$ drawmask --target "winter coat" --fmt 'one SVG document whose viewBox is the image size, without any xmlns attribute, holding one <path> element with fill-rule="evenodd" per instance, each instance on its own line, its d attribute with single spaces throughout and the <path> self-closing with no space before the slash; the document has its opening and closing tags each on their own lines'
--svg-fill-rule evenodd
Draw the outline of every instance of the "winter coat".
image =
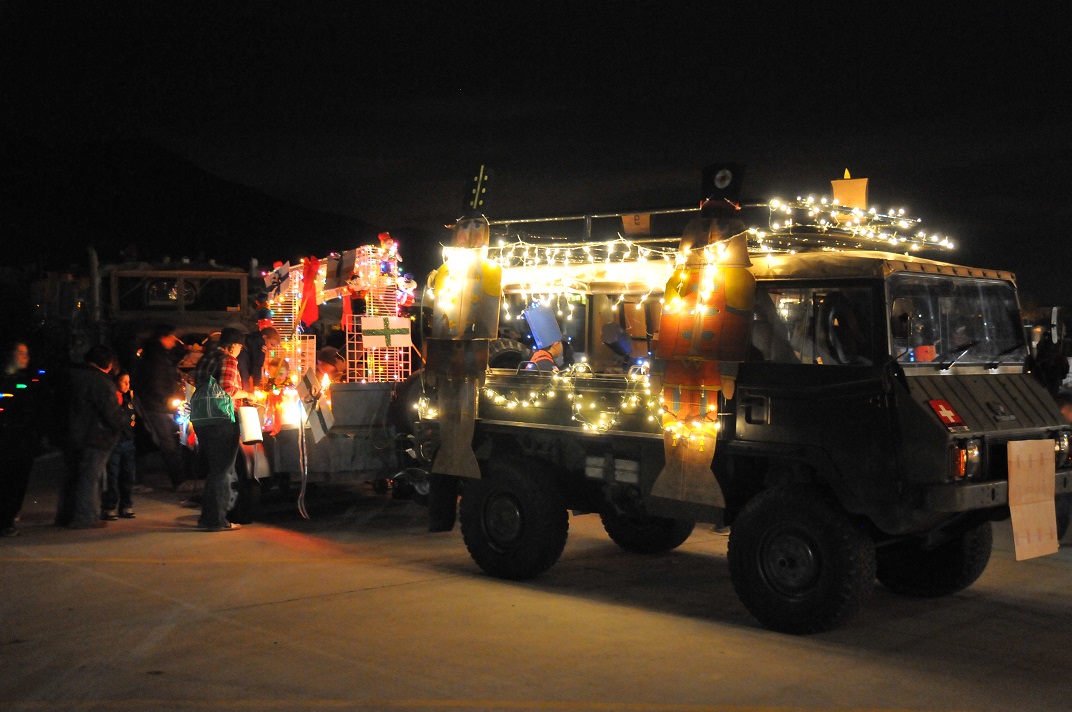
<svg viewBox="0 0 1072 712">
<path fill-rule="evenodd" d="M 120 434 L 128 425 L 128 418 L 120 405 L 114 381 L 106 374 L 90 365 L 71 370 L 70 444 L 77 449 L 88 447 L 112 451 L 118 441 Z"/>
<path fill-rule="evenodd" d="M 173 409 L 171 401 L 180 395 L 180 376 L 169 351 L 157 340 L 151 340 L 143 349 L 135 371 L 133 387 L 141 407 L 148 411 L 170 413 Z"/>
</svg>

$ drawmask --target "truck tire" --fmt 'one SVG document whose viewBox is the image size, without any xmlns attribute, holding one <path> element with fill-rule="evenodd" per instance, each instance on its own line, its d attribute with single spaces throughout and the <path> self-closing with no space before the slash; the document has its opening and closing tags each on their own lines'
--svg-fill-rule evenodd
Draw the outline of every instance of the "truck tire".
<svg viewBox="0 0 1072 712">
<path fill-rule="evenodd" d="M 905 541 L 879 548 L 877 555 L 877 578 L 884 586 L 899 594 L 918 597 L 939 597 L 949 595 L 967 588 L 981 576 L 989 561 L 992 549 L 992 528 L 990 522 L 984 522 L 934 549 L 924 550 L 918 540 Z"/>
<path fill-rule="evenodd" d="M 558 560 L 564 548 L 568 533 L 568 516 L 564 501 L 549 473 L 533 467 L 531 463 L 522 464 L 515 461 L 508 461 L 491 466 L 481 479 L 465 480 L 462 490 L 460 516 L 463 539 L 473 560 L 488 574 L 504 579 L 519 580 L 535 577 L 549 568 Z"/>
<path fill-rule="evenodd" d="M 855 616 L 873 591 L 876 564 L 874 542 L 844 514 L 813 489 L 799 486 L 786 486 L 765 491 L 754 497 L 734 522 L 728 544 L 728 560 L 732 583 L 739 598 L 752 615 L 765 626 L 776 631 L 793 634 L 817 633 L 835 628 Z"/>
<path fill-rule="evenodd" d="M 600 512 L 601 521 L 606 532 L 615 543 L 626 551 L 643 554 L 659 554 L 675 549 L 687 540 L 694 528 L 695 523 L 691 521 L 650 516 L 646 517 L 632 516 L 621 513 L 610 506 Z"/>
</svg>

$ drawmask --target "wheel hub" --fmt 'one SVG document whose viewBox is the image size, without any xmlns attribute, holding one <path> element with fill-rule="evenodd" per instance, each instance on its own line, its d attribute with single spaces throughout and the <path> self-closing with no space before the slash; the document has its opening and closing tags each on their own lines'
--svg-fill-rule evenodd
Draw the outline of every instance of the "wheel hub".
<svg viewBox="0 0 1072 712">
<path fill-rule="evenodd" d="M 487 534 L 492 543 L 500 548 L 508 546 L 517 540 L 521 535 L 523 524 L 523 518 L 521 509 L 516 499 L 511 496 L 503 494 L 489 498 L 484 513 L 484 527 Z"/>
<path fill-rule="evenodd" d="M 761 572 L 770 586 L 784 595 L 799 595 L 808 590 L 818 578 L 820 570 L 819 561 L 811 544 L 797 533 L 785 532 L 769 537 L 764 548 L 760 561 Z"/>
</svg>

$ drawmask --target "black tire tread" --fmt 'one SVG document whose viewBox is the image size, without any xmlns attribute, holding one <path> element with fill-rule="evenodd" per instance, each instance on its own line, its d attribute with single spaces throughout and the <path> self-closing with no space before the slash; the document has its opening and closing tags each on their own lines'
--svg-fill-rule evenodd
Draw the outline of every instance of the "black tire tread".
<svg viewBox="0 0 1072 712">
<path fill-rule="evenodd" d="M 648 517 L 641 519 L 624 515 L 609 507 L 600 512 L 601 521 L 605 530 L 612 540 L 625 551 L 647 555 L 664 553 L 673 550 L 685 542 L 694 530 L 695 522 L 686 520 L 679 520 L 661 517 Z"/>
<path fill-rule="evenodd" d="M 522 580 L 536 577 L 555 564 L 563 552 L 568 535 L 568 511 L 551 473 L 528 462 L 506 460 L 490 466 L 482 479 L 464 481 L 460 510 L 462 536 L 470 555 L 482 570 L 495 577 L 511 580 Z M 489 496 L 505 490 L 519 500 L 523 510 L 524 539 L 506 552 L 498 550 L 486 533 L 483 523 L 483 508 Z"/>
<path fill-rule="evenodd" d="M 806 486 L 785 486 L 766 490 L 752 499 L 734 523 L 728 544 L 728 559 L 732 583 L 739 598 L 752 615 L 769 629 L 792 634 L 806 634 L 822 632 L 838 627 L 856 615 L 872 593 L 876 569 L 875 548 L 869 536 L 849 520 L 838 508 L 827 502 L 819 491 Z M 759 571 L 758 554 L 764 532 L 769 526 L 790 521 L 806 529 L 829 549 L 823 556 L 829 559 L 823 570 L 821 586 L 795 600 L 783 596 L 769 586 Z"/>
<path fill-rule="evenodd" d="M 906 541 L 880 548 L 878 552 L 876 578 L 886 587 L 896 593 L 908 596 L 931 598 L 946 596 L 960 591 L 972 585 L 983 573 L 991 557 L 993 537 L 991 522 L 984 523 L 929 551 L 925 551 L 917 541 Z"/>
</svg>

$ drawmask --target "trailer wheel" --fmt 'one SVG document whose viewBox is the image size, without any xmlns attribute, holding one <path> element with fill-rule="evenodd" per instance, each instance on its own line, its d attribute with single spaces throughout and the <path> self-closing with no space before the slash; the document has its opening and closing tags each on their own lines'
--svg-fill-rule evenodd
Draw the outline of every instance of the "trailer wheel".
<svg viewBox="0 0 1072 712">
<path fill-rule="evenodd" d="M 609 506 L 600 511 L 601 521 L 606 532 L 615 543 L 626 551 L 643 554 L 659 554 L 675 549 L 687 540 L 694 528 L 695 523 L 691 521 L 650 516 L 644 517 L 624 514 Z"/>
<path fill-rule="evenodd" d="M 877 579 L 890 590 L 900 594 L 918 597 L 939 597 L 949 595 L 967 588 L 981 576 L 989 561 L 992 549 L 992 528 L 990 522 L 985 522 L 933 549 L 925 551 L 918 540 L 905 541 L 879 548 L 877 555 Z"/>
<path fill-rule="evenodd" d="M 846 622 L 856 615 L 872 592 L 875 576 L 875 550 L 873 541 L 838 509 L 827 502 L 817 491 L 806 487 L 790 486 L 768 490 L 756 496 L 734 522 L 728 545 L 728 559 L 732 583 L 739 598 L 752 615 L 768 628 L 785 633 L 804 634 L 830 630 Z"/>
<path fill-rule="evenodd" d="M 551 567 L 558 559 L 563 551 L 568 533 L 568 518 L 565 504 L 550 473 L 526 464 L 510 461 L 493 465 L 481 479 L 466 480 L 463 486 L 460 515 L 463 539 L 473 560 L 487 573 L 500 578 L 518 580 L 534 577 Z"/>
</svg>

